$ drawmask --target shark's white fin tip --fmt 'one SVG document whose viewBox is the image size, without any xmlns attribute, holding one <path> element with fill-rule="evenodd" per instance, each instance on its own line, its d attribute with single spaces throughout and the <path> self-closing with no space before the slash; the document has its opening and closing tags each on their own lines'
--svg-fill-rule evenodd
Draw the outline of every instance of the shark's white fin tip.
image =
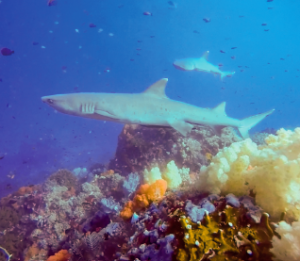
<svg viewBox="0 0 300 261">
<path fill-rule="evenodd" d="M 206 61 L 208 58 L 209 51 L 205 51 L 203 55 L 202 54 L 202 59 L 203 57 Z"/>
<path fill-rule="evenodd" d="M 165 95 L 165 90 L 167 82 L 168 82 L 168 78 L 163 78 L 153 84 L 144 91 L 144 93 L 161 98 L 167 98 L 166 93 Z"/>
</svg>

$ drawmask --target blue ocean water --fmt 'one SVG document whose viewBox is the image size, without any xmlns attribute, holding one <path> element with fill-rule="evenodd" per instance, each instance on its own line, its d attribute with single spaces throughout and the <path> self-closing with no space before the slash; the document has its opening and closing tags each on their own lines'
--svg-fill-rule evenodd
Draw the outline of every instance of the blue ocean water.
<svg viewBox="0 0 300 261">
<path fill-rule="evenodd" d="M 104 163 L 113 157 L 116 148 L 118 135 L 122 128 L 121 124 L 91 120 L 60 114 L 42 103 L 40 97 L 46 95 L 77 92 L 140 92 L 162 77 L 168 77 L 167 95 L 171 98 L 203 107 L 213 107 L 223 101 L 227 102 L 227 115 L 236 118 L 242 118 L 275 108 L 275 112 L 254 128 L 252 132 L 270 128 L 293 128 L 298 126 L 299 80 L 300 71 L 299 60 L 299 0 L 275 1 L 270 2 L 258 0 L 248 1 L 233 0 L 223 1 L 176 0 L 172 2 L 154 0 L 126 1 L 122 0 L 72 1 L 57 0 L 49 6 L 46 0 L 18 1 L 0 0 L 0 48 L 8 48 L 14 52 L 11 56 L 0 55 L 0 157 L 0 197 L 23 185 L 41 182 L 52 172 L 59 168 L 88 167 L 95 163 Z M 200 57 L 206 50 L 210 51 L 209 62 L 223 65 L 222 70 L 235 71 L 235 75 L 222 81 L 213 75 L 199 72 L 187 72 L 176 70 L 172 64 L 176 58 Z"/>
</svg>

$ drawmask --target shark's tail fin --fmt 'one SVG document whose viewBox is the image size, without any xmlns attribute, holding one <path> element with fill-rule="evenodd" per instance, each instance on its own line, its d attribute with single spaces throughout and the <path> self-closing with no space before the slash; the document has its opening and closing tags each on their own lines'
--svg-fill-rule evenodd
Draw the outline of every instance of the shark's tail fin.
<svg viewBox="0 0 300 261">
<path fill-rule="evenodd" d="M 223 80 L 224 77 L 231 77 L 234 73 L 235 75 L 235 71 L 231 72 L 227 71 L 222 71 L 220 75 L 221 80 Z"/>
<path fill-rule="evenodd" d="M 245 138 L 249 137 L 249 135 L 248 131 L 253 127 L 259 123 L 259 122 L 272 113 L 273 113 L 274 109 L 271 110 L 266 112 L 246 118 L 242 120 L 241 121 L 241 126 L 238 128 L 240 133 L 243 138 Z"/>
</svg>

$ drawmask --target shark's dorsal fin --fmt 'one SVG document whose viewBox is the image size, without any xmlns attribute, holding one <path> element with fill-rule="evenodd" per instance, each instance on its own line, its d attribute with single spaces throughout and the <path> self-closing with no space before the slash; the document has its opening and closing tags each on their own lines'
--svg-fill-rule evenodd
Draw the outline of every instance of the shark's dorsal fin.
<svg viewBox="0 0 300 261">
<path fill-rule="evenodd" d="M 204 53 L 201 58 L 204 58 L 206 61 L 208 58 L 209 51 L 207 51 L 205 52 Z"/>
<path fill-rule="evenodd" d="M 167 98 L 166 93 L 165 95 L 165 90 L 167 82 L 168 82 L 168 78 L 162 78 L 162 79 L 156 82 L 149 87 L 144 91 L 145 94 L 149 94 L 149 95 L 158 97 L 159 98 Z"/>
<path fill-rule="evenodd" d="M 214 108 L 213 107 L 213 111 L 221 115 L 226 115 L 225 109 L 226 105 L 226 102 L 223 102 L 221 103 Z"/>
</svg>

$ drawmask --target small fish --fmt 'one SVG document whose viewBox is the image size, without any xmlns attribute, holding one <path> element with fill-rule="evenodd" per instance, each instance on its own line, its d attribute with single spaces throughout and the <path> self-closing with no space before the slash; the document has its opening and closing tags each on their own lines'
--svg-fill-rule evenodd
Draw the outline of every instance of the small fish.
<svg viewBox="0 0 300 261">
<path fill-rule="evenodd" d="M 235 56 L 231 56 L 231 59 L 235 59 L 236 57 Z"/>
<path fill-rule="evenodd" d="M 152 13 L 147 11 L 146 11 L 142 13 L 144 14 L 142 15 L 148 16 L 152 16 Z"/>
<path fill-rule="evenodd" d="M 2 78 L 0 78 L 0 82 L 3 82 Z"/>
<path fill-rule="evenodd" d="M 220 64 L 217 65 L 220 67 L 222 67 L 224 65 L 220 63 Z"/>
<path fill-rule="evenodd" d="M 267 2 L 272 2 L 274 0 L 267 0 Z"/>
<path fill-rule="evenodd" d="M 244 16 L 245 15 L 240 15 L 239 18 L 243 18 Z"/>
<path fill-rule="evenodd" d="M 260 25 L 264 26 L 267 26 L 267 23 L 263 23 Z"/>
<path fill-rule="evenodd" d="M 48 6 L 52 6 L 56 5 L 56 0 L 48 0 L 47 4 Z"/>
<path fill-rule="evenodd" d="M 39 43 L 34 41 L 33 40 L 32 45 L 38 45 Z"/>
<path fill-rule="evenodd" d="M 10 48 L 2 48 L 1 50 L 1 54 L 4 56 L 8 56 L 14 53 L 14 51 L 9 49 Z"/>
<path fill-rule="evenodd" d="M 137 51 L 141 51 L 143 49 L 139 48 L 136 48 Z"/>
<path fill-rule="evenodd" d="M 89 26 L 91 28 L 93 28 L 97 27 L 94 23 L 90 23 Z"/>
<path fill-rule="evenodd" d="M 5 156 L 6 155 L 0 155 L 0 160 L 2 160 Z"/>
<path fill-rule="evenodd" d="M 200 32 L 196 30 L 194 30 L 193 33 L 200 34 Z"/>
<path fill-rule="evenodd" d="M 209 18 L 203 18 L 203 21 L 207 23 L 208 23 L 212 20 Z"/>
<path fill-rule="evenodd" d="M 269 29 L 264 29 L 264 31 L 269 31 Z"/>
<path fill-rule="evenodd" d="M 173 8 L 177 8 L 177 3 L 175 3 L 172 1 L 168 1 L 168 4 Z"/>
<path fill-rule="evenodd" d="M 221 50 L 219 51 L 222 53 L 227 53 L 225 51 Z"/>
<path fill-rule="evenodd" d="M 288 72 L 288 70 L 283 71 L 286 72 Z"/>
<path fill-rule="evenodd" d="M 284 58 L 280 58 L 280 60 L 286 60 Z"/>
<path fill-rule="evenodd" d="M 272 7 L 268 7 L 268 10 L 272 10 L 274 8 Z"/>
<path fill-rule="evenodd" d="M 230 49 L 236 49 L 238 47 L 233 47 Z"/>
</svg>

